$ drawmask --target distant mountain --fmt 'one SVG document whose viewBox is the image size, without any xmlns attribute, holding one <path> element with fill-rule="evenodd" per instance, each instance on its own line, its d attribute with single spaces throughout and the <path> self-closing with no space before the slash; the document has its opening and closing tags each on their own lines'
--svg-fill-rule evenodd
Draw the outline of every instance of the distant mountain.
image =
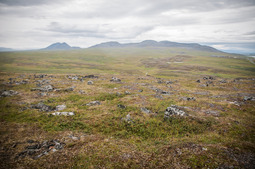
<svg viewBox="0 0 255 169">
<path fill-rule="evenodd" d="M 58 42 L 58 43 L 51 44 L 51 45 L 45 48 L 44 48 L 40 50 L 67 50 L 80 49 L 80 47 L 72 47 L 66 43 L 65 42 L 61 43 Z"/>
<path fill-rule="evenodd" d="M 0 52 L 13 51 L 14 51 L 14 49 L 8 48 L 0 47 Z"/>
<path fill-rule="evenodd" d="M 118 42 L 112 41 L 108 42 L 107 42 L 95 45 L 90 48 L 98 48 L 96 47 L 101 48 L 104 47 L 102 48 L 113 47 L 120 47 L 123 45 Z"/>
<path fill-rule="evenodd" d="M 255 53 L 251 53 L 247 54 L 247 56 L 251 56 L 255 57 Z"/>
<path fill-rule="evenodd" d="M 153 40 L 146 40 L 139 43 L 131 43 L 121 44 L 118 42 L 107 42 L 95 45 L 90 47 L 91 48 L 104 48 L 121 47 L 119 48 L 128 47 L 173 47 L 189 49 L 204 51 L 213 52 L 222 52 L 212 47 L 204 45 L 201 45 L 197 43 L 180 43 L 168 41 L 162 41 L 158 42 Z"/>
</svg>

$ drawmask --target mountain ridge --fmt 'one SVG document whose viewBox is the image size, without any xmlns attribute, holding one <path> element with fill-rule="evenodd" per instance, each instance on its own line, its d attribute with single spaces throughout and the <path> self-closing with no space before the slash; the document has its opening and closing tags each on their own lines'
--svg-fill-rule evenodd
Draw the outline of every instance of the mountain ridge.
<svg viewBox="0 0 255 169">
<path fill-rule="evenodd" d="M 158 41 L 160 42 L 153 40 L 144 40 L 144 41 L 136 43 L 120 43 L 116 41 L 102 42 L 104 43 L 97 44 L 90 47 L 88 48 L 111 48 L 116 47 L 120 48 L 129 47 L 166 47 L 176 47 L 180 48 L 193 49 L 205 51 L 214 52 L 224 52 L 206 45 L 201 45 L 197 43 L 183 43 L 167 41 Z"/>
<path fill-rule="evenodd" d="M 54 43 L 45 48 L 39 50 L 69 50 L 76 49 L 80 49 L 80 47 L 72 47 L 65 42 L 61 43 L 59 42 L 55 43 Z"/>
<path fill-rule="evenodd" d="M 0 47 L 0 52 L 5 52 L 14 51 L 14 49 L 10 48 Z"/>
</svg>

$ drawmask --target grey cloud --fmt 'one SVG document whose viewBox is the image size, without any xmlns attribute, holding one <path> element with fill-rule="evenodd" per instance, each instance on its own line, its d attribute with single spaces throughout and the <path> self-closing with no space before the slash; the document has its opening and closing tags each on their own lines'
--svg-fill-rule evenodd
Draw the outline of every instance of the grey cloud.
<svg viewBox="0 0 255 169">
<path fill-rule="evenodd" d="M 59 33 L 66 34 L 69 36 L 91 37 L 104 38 L 111 38 L 115 39 L 126 38 L 134 38 L 142 33 L 143 33 L 152 29 L 154 28 L 150 26 L 135 26 L 129 25 L 116 27 L 118 26 L 111 24 L 93 24 L 79 25 L 75 25 L 61 24 L 57 22 L 52 22 L 43 30 L 48 31 L 55 32 Z"/>
<path fill-rule="evenodd" d="M 248 32 L 242 35 L 255 35 L 255 31 L 250 31 L 252 32 Z"/>
<path fill-rule="evenodd" d="M 154 38 L 156 40 L 163 38 L 175 38 L 177 42 L 180 39 L 185 41 L 188 37 L 192 40 L 209 41 L 238 41 L 236 42 L 251 41 L 254 36 L 254 30 L 252 26 L 255 22 L 255 0 L 184 0 L 180 1 L 174 0 L 112 0 L 108 1 L 104 0 L 0 0 L 0 22 L 1 26 L 0 35 L 4 33 L 4 37 L 0 37 L 2 43 L 17 44 L 15 37 L 19 37 L 21 41 L 27 41 L 27 46 L 34 39 L 40 39 L 44 38 L 44 41 L 51 41 L 62 37 L 67 39 L 91 39 L 100 41 L 116 39 L 134 40 Z M 216 30 L 224 30 L 217 33 Z M 86 40 L 83 40 L 83 42 L 90 43 Z M 31 38 L 31 41 L 26 40 Z"/>
<path fill-rule="evenodd" d="M 111 1 L 102 1 L 93 6 L 91 6 L 86 3 L 79 4 L 82 7 L 84 7 L 83 10 L 69 10 L 61 14 L 64 18 L 78 18 L 82 19 L 87 18 L 116 19 L 131 17 L 143 19 L 144 18 L 146 23 L 152 21 L 160 25 L 167 25 L 171 26 L 182 25 L 197 24 L 201 23 L 212 24 L 219 24 L 241 22 L 249 21 L 250 19 L 254 18 L 255 14 L 254 9 L 248 10 L 240 9 L 243 7 L 251 8 L 253 5 L 255 8 L 255 0 L 222 0 L 218 1 L 204 0 L 203 1 L 199 0 L 180 1 L 172 0 L 138 0 L 140 1 L 134 0 L 125 1 L 115 0 Z M 230 13 L 211 20 L 207 19 L 206 13 L 228 9 L 232 9 L 237 8 L 234 14 Z M 181 13 L 187 14 L 187 16 L 178 16 L 174 15 L 170 16 L 162 16 L 162 13 L 167 12 L 171 12 L 173 11 L 177 11 Z M 189 12 L 192 15 L 198 13 L 197 17 L 189 16 Z"/>
<path fill-rule="evenodd" d="M 9 6 L 35 6 L 47 4 L 54 3 L 58 2 L 58 3 L 62 1 L 58 0 L 54 0 L 56 1 L 52 0 L 0 0 L 0 4 L 3 4 Z"/>
</svg>

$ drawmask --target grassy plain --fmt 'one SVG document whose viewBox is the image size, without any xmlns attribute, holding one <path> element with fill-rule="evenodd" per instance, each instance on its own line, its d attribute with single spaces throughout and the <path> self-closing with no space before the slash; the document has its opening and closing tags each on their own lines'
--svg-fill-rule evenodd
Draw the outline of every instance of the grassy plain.
<svg viewBox="0 0 255 169">
<path fill-rule="evenodd" d="M 1 135 L 0 148 L 0 168 L 250 168 L 254 167 L 255 155 L 255 125 L 255 108 L 253 99 L 244 101 L 245 96 L 255 98 L 255 88 L 254 84 L 255 72 L 255 66 L 244 57 L 230 54 L 195 51 L 173 48 L 123 48 L 105 49 L 101 48 L 67 51 L 52 51 L 0 52 L 1 90 L 12 90 L 19 91 L 18 95 L 0 98 L 0 131 Z M 33 139 L 34 143 L 58 139 L 65 144 L 64 148 L 55 152 L 51 151 L 38 159 L 33 159 L 33 154 L 20 155 L 31 143 Z M 52 107 L 65 104 L 65 111 L 73 111 L 75 116 L 54 116 L 49 112 L 32 109 L 31 106 L 40 102 Z M 189 115 L 184 117 L 175 116 L 165 119 L 164 115 L 165 109 L 172 105 L 177 105 Z M 73 86 L 73 91 L 56 90 L 47 92 L 45 96 L 39 95 L 40 91 L 31 91 L 32 88 L 36 88 L 38 83 L 43 86 L 51 84 L 55 89 L 65 89 Z M 99 76 L 95 79 L 84 78 L 84 81 L 68 79 L 67 75 L 81 77 L 90 74 Z M 101 105 L 88 106 L 87 103 L 95 100 L 100 101 Z M 110 81 L 113 76 L 121 79 L 120 83 Z M 195 101 L 186 101 L 183 97 L 196 97 Z M 142 112 L 141 107 L 153 111 L 149 114 Z M 34 74 L 48 74 L 43 78 L 36 78 Z M 129 114 L 133 122 L 124 120 Z M 159 93 L 155 89 L 169 92 L 167 94 Z M 90 80 L 94 81 L 93 86 L 86 83 Z M 24 84 L 18 84 L 23 80 L 29 81 Z M 14 78 L 16 82 L 12 84 L 10 78 Z M 204 79 L 204 77 L 213 77 L 213 79 Z M 117 107 L 124 104 L 125 108 Z M 226 57 L 211 57 L 217 55 Z M 196 82 L 199 78 L 200 83 Z"/>
</svg>

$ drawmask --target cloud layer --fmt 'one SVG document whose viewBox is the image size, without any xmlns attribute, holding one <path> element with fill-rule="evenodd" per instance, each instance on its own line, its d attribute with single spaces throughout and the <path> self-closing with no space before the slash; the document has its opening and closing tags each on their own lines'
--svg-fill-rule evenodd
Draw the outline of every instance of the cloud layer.
<svg viewBox="0 0 255 169">
<path fill-rule="evenodd" d="M 167 40 L 181 42 L 194 42 L 212 44 L 216 45 L 220 49 L 226 48 L 226 45 L 230 45 L 229 42 L 242 45 L 249 44 L 246 49 L 255 50 L 253 45 L 255 41 L 255 0 L 221 0 L 217 1 L 205 0 L 191 0 L 187 1 L 165 0 L 128 0 L 130 1 L 114 0 L 109 1 L 101 0 L 95 0 L 91 1 L 87 0 L 22 0 L 0 0 L 0 46 L 24 49 L 40 48 L 48 45 L 51 43 L 64 41 L 75 46 L 87 47 L 94 44 L 106 41 L 116 40 L 120 42 L 135 42 L 147 39 L 162 40 Z"/>
</svg>

